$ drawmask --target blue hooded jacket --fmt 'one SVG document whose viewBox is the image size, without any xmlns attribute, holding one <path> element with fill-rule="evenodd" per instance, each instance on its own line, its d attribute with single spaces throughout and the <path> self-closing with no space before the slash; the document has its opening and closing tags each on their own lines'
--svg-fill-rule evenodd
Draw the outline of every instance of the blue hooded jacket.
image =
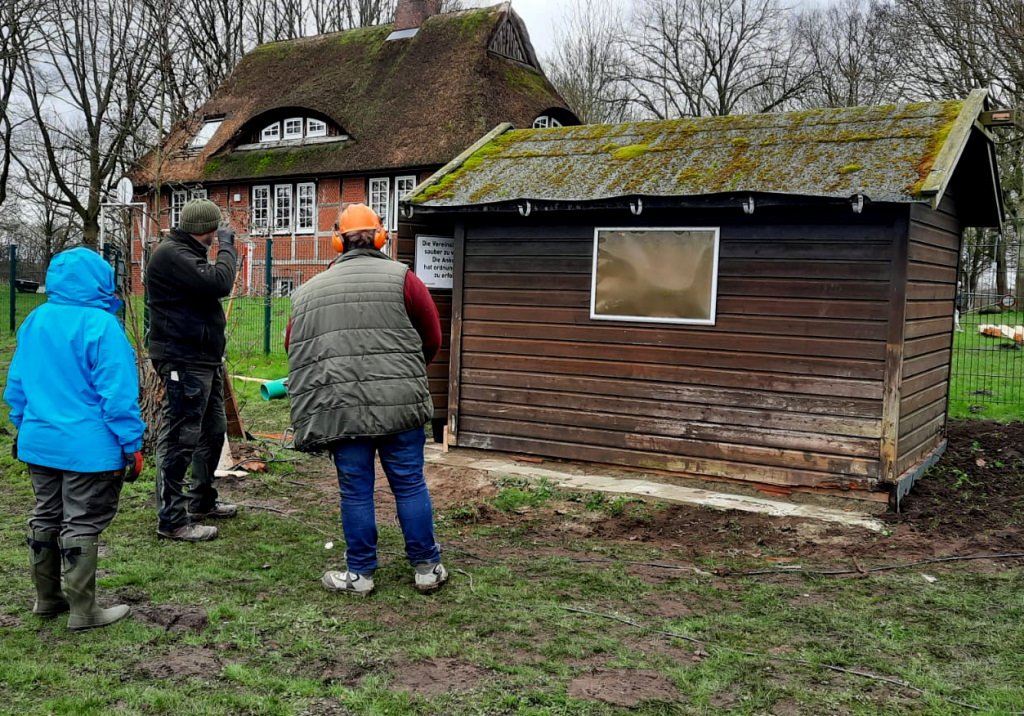
<svg viewBox="0 0 1024 716">
<path fill-rule="evenodd" d="M 18 458 L 27 463 L 74 472 L 103 472 L 124 468 L 127 455 L 141 449 L 145 425 L 140 416 L 138 375 L 134 352 L 115 314 L 121 304 L 115 295 L 113 270 L 97 253 L 84 247 L 58 253 L 50 262 L 46 282 L 48 301 L 31 312 L 17 333 L 17 344 L 3 398 L 11 406 L 10 419 L 18 429 Z"/>
</svg>

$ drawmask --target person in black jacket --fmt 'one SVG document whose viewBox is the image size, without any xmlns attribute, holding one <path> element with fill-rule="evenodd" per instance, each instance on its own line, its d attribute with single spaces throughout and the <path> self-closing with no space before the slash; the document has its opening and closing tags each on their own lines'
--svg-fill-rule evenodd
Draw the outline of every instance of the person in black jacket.
<svg viewBox="0 0 1024 716">
<path fill-rule="evenodd" d="M 157 486 L 158 537 L 191 542 L 211 540 L 217 536 L 217 528 L 198 524 L 201 519 L 234 517 L 238 507 L 220 502 L 213 482 L 227 427 L 224 400 L 225 315 L 219 300 L 231 294 L 236 272 L 236 255 L 233 230 L 222 222 L 219 207 L 207 199 L 192 199 L 182 208 L 179 223 L 155 250 L 147 266 L 146 279 L 150 320 L 149 355 L 165 389 L 157 448 Z M 215 235 L 218 243 L 217 262 L 211 263 L 207 255 Z M 185 494 L 185 476 L 190 464 L 193 473 L 190 489 Z"/>
</svg>

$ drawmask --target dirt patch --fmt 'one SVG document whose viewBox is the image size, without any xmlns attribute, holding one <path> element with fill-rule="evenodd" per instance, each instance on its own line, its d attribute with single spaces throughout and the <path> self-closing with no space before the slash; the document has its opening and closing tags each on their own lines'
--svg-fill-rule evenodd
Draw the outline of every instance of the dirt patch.
<svg viewBox="0 0 1024 716">
<path fill-rule="evenodd" d="M 184 647 L 172 651 L 165 655 L 148 659 L 137 665 L 136 670 L 141 677 L 156 679 L 176 679 L 197 678 L 205 680 L 210 680 L 219 677 L 223 667 L 215 652 L 211 649 L 200 647 Z"/>
<path fill-rule="evenodd" d="M 328 664 L 324 669 L 320 677 L 321 681 L 327 684 L 338 684 L 353 688 L 357 687 L 364 676 L 374 670 L 373 668 L 351 662 L 347 662 L 335 661 Z"/>
<path fill-rule="evenodd" d="M 21 625 L 22 622 L 20 618 L 10 615 L 0 615 L 0 628 L 15 628 Z"/>
<path fill-rule="evenodd" d="M 459 660 L 446 658 L 436 658 L 420 662 L 404 663 L 393 668 L 394 676 L 390 686 L 391 690 L 408 692 L 416 696 L 432 697 L 452 692 L 469 691 L 493 675 L 489 670 Z"/>
<path fill-rule="evenodd" d="M 635 707 L 646 701 L 671 702 L 681 702 L 681 696 L 673 683 L 665 676 L 653 671 L 617 669 L 599 669 L 577 677 L 571 682 L 568 689 L 569 697 L 602 702 L 621 707 L 630 708 Z"/>
<path fill-rule="evenodd" d="M 165 604 L 163 605 L 135 605 L 131 611 L 135 619 L 149 626 L 161 627 L 170 632 L 177 633 L 200 633 L 208 626 L 208 619 L 204 610 L 182 605 Z"/>
</svg>

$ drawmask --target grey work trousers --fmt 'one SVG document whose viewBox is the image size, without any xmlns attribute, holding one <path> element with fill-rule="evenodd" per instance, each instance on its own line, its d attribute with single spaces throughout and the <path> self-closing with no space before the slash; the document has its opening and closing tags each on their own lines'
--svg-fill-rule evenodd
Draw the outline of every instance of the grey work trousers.
<svg viewBox="0 0 1024 716">
<path fill-rule="evenodd" d="M 60 470 L 30 464 L 28 467 L 35 495 L 36 504 L 28 523 L 30 529 L 39 532 L 59 532 L 61 540 L 99 535 L 108 527 L 116 514 L 123 482 L 123 470 L 89 473 Z"/>
<path fill-rule="evenodd" d="M 157 445 L 156 499 L 159 518 L 158 530 L 172 531 L 189 523 L 189 513 L 207 513 L 215 507 L 218 494 L 213 484 L 227 428 L 224 400 L 223 366 L 199 365 L 174 362 L 154 361 L 154 366 L 163 383 L 164 391 L 162 418 Z M 185 478 L 190 464 L 192 476 L 190 489 L 185 494 Z"/>
</svg>

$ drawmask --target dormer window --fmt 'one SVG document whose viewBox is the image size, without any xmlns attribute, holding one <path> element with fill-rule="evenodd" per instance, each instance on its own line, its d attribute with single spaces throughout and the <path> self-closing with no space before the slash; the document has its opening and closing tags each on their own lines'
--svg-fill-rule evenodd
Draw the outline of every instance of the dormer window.
<svg viewBox="0 0 1024 716">
<path fill-rule="evenodd" d="M 327 127 L 326 123 L 320 120 L 312 118 L 308 118 L 306 122 L 306 137 L 321 137 L 327 135 Z"/>
<path fill-rule="evenodd" d="M 319 141 L 332 140 L 342 141 L 348 138 L 343 132 L 331 131 L 326 120 L 307 116 L 292 116 L 279 119 L 264 126 L 256 133 L 249 134 L 251 141 L 257 141 L 261 143 L 298 143 L 305 139 L 323 138 Z"/>
<path fill-rule="evenodd" d="M 283 121 L 284 129 L 283 139 L 297 139 L 303 137 L 303 132 L 304 122 L 302 118 L 290 118 Z"/>
<path fill-rule="evenodd" d="M 558 120 L 551 116 L 547 115 L 539 115 L 534 121 L 532 127 L 535 128 L 545 128 L 560 127 L 563 125 Z"/>
<path fill-rule="evenodd" d="M 208 143 L 222 123 L 223 117 L 205 120 L 202 126 L 194 137 L 190 143 L 189 148 L 195 150 L 202 149 Z"/>
<path fill-rule="evenodd" d="M 272 142 L 280 140 L 280 123 L 274 123 L 264 128 L 260 134 L 260 142 Z"/>
</svg>

